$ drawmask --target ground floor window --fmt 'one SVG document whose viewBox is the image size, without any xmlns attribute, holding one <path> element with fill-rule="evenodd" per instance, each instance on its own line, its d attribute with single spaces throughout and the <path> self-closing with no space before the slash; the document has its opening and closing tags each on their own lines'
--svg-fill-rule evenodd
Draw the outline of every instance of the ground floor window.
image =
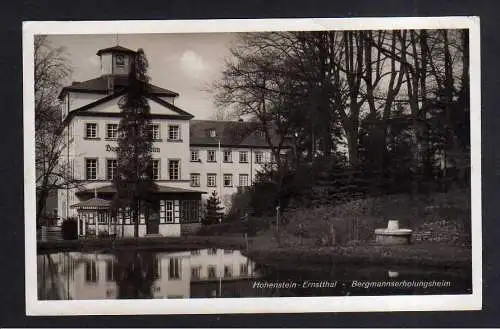
<svg viewBox="0 0 500 329">
<path fill-rule="evenodd" d="M 201 266 L 195 266 L 191 268 L 191 278 L 194 279 L 200 279 L 201 275 Z"/>
<path fill-rule="evenodd" d="M 246 263 L 241 263 L 240 266 L 240 276 L 247 276 L 248 274 L 248 264 Z"/>
<path fill-rule="evenodd" d="M 207 274 L 209 279 L 213 279 L 216 278 L 217 274 L 216 276 L 216 266 L 214 265 L 209 265 L 207 271 L 208 269 L 208 273 Z"/>
<path fill-rule="evenodd" d="M 161 278 L 161 263 L 159 258 L 157 257 L 155 257 L 153 261 L 153 269 L 152 267 L 153 275 L 154 279 L 158 279 Z"/>
<path fill-rule="evenodd" d="M 186 223 L 199 222 L 200 220 L 201 204 L 200 200 L 180 200 L 180 221 Z"/>
<path fill-rule="evenodd" d="M 109 281 L 117 281 L 117 264 L 115 261 L 111 260 L 107 260 L 106 263 L 106 280 Z"/>
<path fill-rule="evenodd" d="M 98 280 L 98 272 L 97 265 L 95 260 L 87 260 L 85 263 L 85 281 L 88 282 L 97 282 Z"/>
<path fill-rule="evenodd" d="M 160 223 L 174 223 L 175 221 L 175 207 L 174 200 L 161 200 L 160 203 Z"/>
<path fill-rule="evenodd" d="M 180 279 L 181 275 L 181 262 L 180 258 L 170 258 L 169 261 L 169 279 Z"/>
<path fill-rule="evenodd" d="M 232 267 L 227 265 L 225 266 L 224 267 L 224 277 L 227 278 L 228 278 L 232 277 Z"/>
</svg>

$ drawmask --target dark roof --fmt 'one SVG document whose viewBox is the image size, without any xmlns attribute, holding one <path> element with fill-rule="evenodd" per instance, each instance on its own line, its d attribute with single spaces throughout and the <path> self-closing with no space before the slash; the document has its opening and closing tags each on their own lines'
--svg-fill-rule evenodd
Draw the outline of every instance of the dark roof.
<svg viewBox="0 0 500 329">
<path fill-rule="evenodd" d="M 111 204 L 111 201 L 95 197 L 94 198 L 72 205 L 71 208 L 76 208 L 80 209 L 87 208 L 109 208 Z"/>
<path fill-rule="evenodd" d="M 207 120 L 190 120 L 190 145 L 211 146 L 218 146 L 219 140 L 222 146 L 258 147 L 268 148 L 269 145 L 265 137 L 259 129 L 259 123 L 255 122 L 229 121 Z M 273 144 L 277 145 L 279 141 L 278 135 L 272 134 L 271 139 Z M 215 137 L 210 137 L 210 129 L 215 129 L 216 135 Z"/>
<path fill-rule="evenodd" d="M 116 46 L 110 47 L 98 50 L 97 55 L 100 56 L 101 54 L 110 53 L 120 53 L 131 54 L 135 54 L 136 52 L 130 49 L 118 45 Z"/>
<path fill-rule="evenodd" d="M 69 91 L 92 93 L 104 94 L 108 93 L 109 79 L 112 79 L 113 81 L 114 92 L 118 92 L 124 90 L 128 85 L 128 75 L 105 75 L 93 79 L 81 82 L 75 82 L 71 85 L 63 88 L 59 96 L 60 100 Z M 152 84 L 148 84 L 150 94 L 158 96 L 176 97 L 180 95 L 173 91 L 166 89 L 162 88 Z"/>
<path fill-rule="evenodd" d="M 155 193 L 196 193 L 203 194 L 207 192 L 200 191 L 181 188 L 168 186 L 158 185 L 160 184 L 155 184 L 156 186 Z M 112 185 L 107 185 L 94 189 L 90 189 L 78 191 L 76 194 L 100 193 L 105 194 L 112 194 L 116 193 L 116 188 Z"/>
</svg>

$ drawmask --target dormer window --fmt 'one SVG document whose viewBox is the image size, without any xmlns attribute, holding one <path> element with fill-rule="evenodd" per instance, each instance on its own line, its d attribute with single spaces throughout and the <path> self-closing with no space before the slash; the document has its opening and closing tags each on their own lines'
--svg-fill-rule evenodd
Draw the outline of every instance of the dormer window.
<svg viewBox="0 0 500 329">
<path fill-rule="evenodd" d="M 125 64 L 125 56 L 123 55 L 116 55 L 116 66 L 124 66 Z"/>
<path fill-rule="evenodd" d="M 212 128 L 212 129 L 209 130 L 209 136 L 212 137 L 216 137 L 216 130 Z"/>
</svg>

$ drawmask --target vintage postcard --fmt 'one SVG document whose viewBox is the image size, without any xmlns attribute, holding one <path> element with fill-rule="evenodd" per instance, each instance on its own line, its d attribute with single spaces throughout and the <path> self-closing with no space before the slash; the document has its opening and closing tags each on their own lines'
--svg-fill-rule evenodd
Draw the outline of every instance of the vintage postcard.
<svg viewBox="0 0 500 329">
<path fill-rule="evenodd" d="M 335 312 L 477 310 L 482 308 L 480 72 L 479 18 L 475 17 L 423 17 L 415 18 L 287 19 L 251 20 L 27 22 L 23 24 L 26 269 L 27 315 L 84 315 Z"/>
</svg>

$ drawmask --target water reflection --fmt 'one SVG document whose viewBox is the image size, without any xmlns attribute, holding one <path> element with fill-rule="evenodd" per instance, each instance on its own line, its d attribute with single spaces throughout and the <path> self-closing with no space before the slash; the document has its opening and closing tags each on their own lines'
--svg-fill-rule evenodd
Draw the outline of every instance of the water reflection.
<svg viewBox="0 0 500 329">
<path fill-rule="evenodd" d="M 204 249 L 199 250 L 162 253 L 130 251 L 118 251 L 114 254 L 72 252 L 38 255 L 38 293 L 39 299 L 130 299 L 212 297 L 224 297 L 237 295 L 233 286 L 242 281 L 248 284 L 248 280 L 259 277 L 253 262 L 236 250 Z"/>
<path fill-rule="evenodd" d="M 308 296 L 384 295 L 405 294 L 457 294 L 472 293 L 472 287 L 470 269 L 433 269 L 405 268 L 378 266 L 337 266 L 333 264 L 304 264 L 286 263 L 266 265 L 257 263 L 247 258 L 238 250 L 204 249 L 200 250 L 169 252 L 150 252 L 130 250 L 121 250 L 114 253 L 90 253 L 70 252 L 38 255 L 38 298 L 45 300 L 78 299 L 127 299 L 182 298 Z M 369 282 L 394 282 L 416 282 L 450 282 L 448 286 L 411 287 L 405 286 L 369 286 Z"/>
</svg>

